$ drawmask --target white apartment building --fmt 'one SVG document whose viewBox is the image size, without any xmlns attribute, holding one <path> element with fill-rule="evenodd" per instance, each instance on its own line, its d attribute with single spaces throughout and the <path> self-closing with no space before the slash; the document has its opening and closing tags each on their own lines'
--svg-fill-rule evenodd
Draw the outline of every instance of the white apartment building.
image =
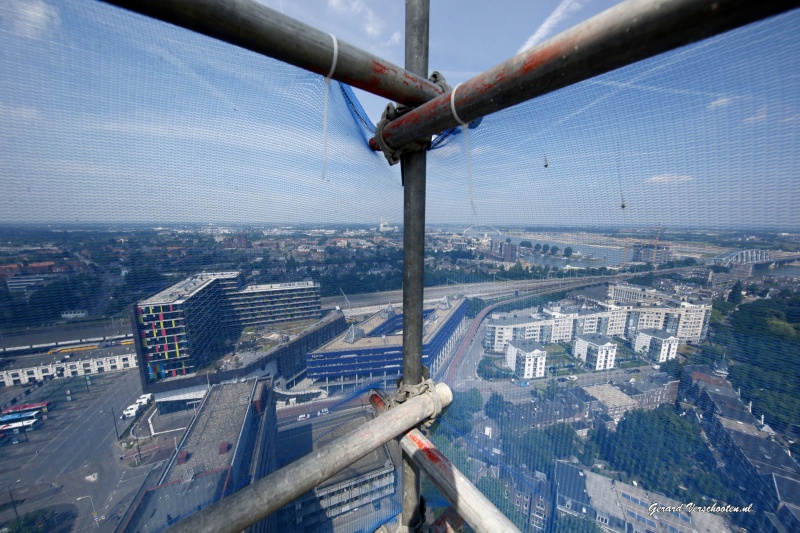
<svg viewBox="0 0 800 533">
<path fill-rule="evenodd" d="M 634 341 L 639 330 L 663 330 L 677 337 L 680 342 L 700 341 L 706 336 L 711 310 L 711 303 L 669 300 L 655 304 L 646 303 L 621 305 L 599 303 L 597 308 L 568 313 L 547 309 L 543 311 L 544 318 L 521 317 L 517 318 L 492 318 L 486 325 L 484 343 L 485 350 L 496 353 L 505 353 L 508 344 L 514 340 L 532 340 L 543 343 L 570 342 L 580 335 L 595 334 L 611 337 L 623 337 Z"/>
<path fill-rule="evenodd" d="M 88 375 L 125 370 L 138 367 L 136 357 L 134 353 L 82 359 L 75 358 L 67 359 L 60 362 L 44 362 L 40 364 L 14 368 L 7 368 L 0 372 L 0 385 L 10 386 L 17 385 L 24 385 L 34 381 L 40 381 L 47 379 Z"/>
<path fill-rule="evenodd" d="M 507 348 L 505 362 L 508 367 L 514 370 L 518 378 L 523 379 L 544 378 L 547 353 L 544 348 L 539 342 L 528 340 L 510 342 Z"/>
<path fill-rule="evenodd" d="M 636 335 L 634 345 L 634 349 L 637 353 L 646 354 L 648 358 L 657 363 L 662 363 L 677 357 L 677 353 L 680 342 L 677 336 L 658 330 L 639 330 Z"/>
<path fill-rule="evenodd" d="M 612 342 L 609 338 L 601 335 L 580 335 L 575 339 L 574 355 L 582 359 L 585 363 L 586 367 L 592 370 L 606 370 L 614 368 L 617 348 L 616 344 Z"/>
</svg>

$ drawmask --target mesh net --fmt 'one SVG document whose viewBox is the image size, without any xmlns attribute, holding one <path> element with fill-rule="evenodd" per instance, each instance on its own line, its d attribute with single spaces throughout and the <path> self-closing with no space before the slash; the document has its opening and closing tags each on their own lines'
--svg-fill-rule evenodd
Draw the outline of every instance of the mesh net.
<svg viewBox="0 0 800 533">
<path fill-rule="evenodd" d="M 360 322 L 401 299 L 403 205 L 400 172 L 367 146 L 376 129 L 349 86 L 330 82 L 326 137 L 323 141 L 323 78 L 178 28 L 94 2 L 68 0 L 60 3 L 10 1 L 0 11 L 0 267 L 1 397 L 4 406 L 51 401 L 47 420 L 39 413 L 35 432 L 4 425 L 3 466 L 0 480 L 12 485 L 2 519 L 13 520 L 12 511 L 59 513 L 77 530 L 93 527 L 87 494 L 102 527 L 155 532 L 372 418 L 365 393 L 394 384 L 398 327 L 389 315 L 345 341 L 345 319 L 319 327 L 319 314 L 230 324 L 221 314 L 200 325 L 196 304 L 237 308 L 249 287 L 312 280 L 322 304 Z M 774 522 L 797 528 L 800 469 L 793 459 L 799 413 L 797 266 L 741 273 L 751 263 L 796 262 L 800 114 L 798 12 L 792 12 L 638 63 L 483 118 L 468 131 L 456 127 L 434 138 L 428 156 L 426 285 L 434 288 L 426 317 L 428 366 L 455 390 L 455 401 L 429 432 L 434 443 L 523 531 L 723 530 L 741 525 L 759 530 Z M 263 527 L 288 531 L 371 531 L 400 512 L 399 451 L 387 445 L 273 516 Z M 179 374 L 147 368 L 145 323 L 160 324 L 166 361 L 207 341 L 220 356 L 186 372 L 187 387 L 161 387 Z M 217 279 L 168 308 L 144 303 L 175 284 L 200 273 L 241 272 L 235 291 Z M 613 275 L 627 269 L 640 293 L 608 305 L 608 287 L 585 289 L 587 276 Z M 273 419 L 255 410 L 252 381 L 241 394 L 234 383 L 266 374 L 272 378 L 278 407 Z M 650 505 L 755 505 L 752 513 L 651 512 Z M 118 417 L 141 393 L 155 389 L 158 406 L 123 421 Z M 427 478 L 422 487 L 432 519 L 448 505 Z M 244 414 L 223 421 L 212 400 Z M 188 327 L 179 341 L 175 319 Z M 742 250 L 764 250 L 743 261 Z"/>
</svg>

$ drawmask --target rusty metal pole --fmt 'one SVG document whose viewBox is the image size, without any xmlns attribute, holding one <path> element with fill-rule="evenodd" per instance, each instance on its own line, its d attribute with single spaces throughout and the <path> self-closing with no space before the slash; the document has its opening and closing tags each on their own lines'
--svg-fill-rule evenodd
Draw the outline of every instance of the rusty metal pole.
<svg viewBox="0 0 800 533">
<path fill-rule="evenodd" d="M 441 493 L 451 504 L 456 513 L 460 516 L 478 533 L 491 533 L 499 531 L 511 533 L 520 531 L 501 511 L 497 509 L 487 497 L 462 473 L 417 429 L 411 429 L 400 441 L 404 454 L 408 454 L 427 474 Z"/>
<path fill-rule="evenodd" d="M 403 285 L 403 384 L 416 385 L 422 382 L 423 289 L 426 182 L 426 151 L 417 151 L 403 156 L 401 161 L 404 184 L 404 262 Z M 430 0 L 406 0 L 405 35 L 405 69 L 422 78 L 428 78 L 429 26 Z M 402 464 L 402 504 L 401 525 L 408 527 L 410 531 L 418 531 L 422 524 L 420 513 L 420 469 L 404 452 Z"/>
<path fill-rule="evenodd" d="M 470 122 L 481 117 L 650 57 L 798 7 L 800 0 L 775 0 L 763 2 L 748 0 L 626 0 L 609 9 L 461 84 L 456 93 L 453 104 L 461 121 Z M 437 134 L 458 125 L 451 109 L 451 91 L 420 106 L 391 122 L 383 130 L 383 139 L 390 149 L 398 149 L 418 139 Z M 369 141 L 372 148 L 378 150 L 378 145 L 374 138 Z"/>
<path fill-rule="evenodd" d="M 331 70 L 334 53 L 333 36 L 269 8 L 253 0 L 103 0 L 108 3 L 250 50 L 324 76 Z M 341 82 L 410 106 L 419 105 L 443 93 L 443 89 L 429 81 L 426 76 L 417 76 L 393 64 L 343 41 L 337 40 L 336 66 L 331 77 Z"/>
</svg>

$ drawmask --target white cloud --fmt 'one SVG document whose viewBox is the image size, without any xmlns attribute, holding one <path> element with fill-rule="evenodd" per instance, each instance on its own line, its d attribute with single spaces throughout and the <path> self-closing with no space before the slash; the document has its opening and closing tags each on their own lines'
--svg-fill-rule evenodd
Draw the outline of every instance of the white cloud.
<svg viewBox="0 0 800 533">
<path fill-rule="evenodd" d="M 38 39 L 42 37 L 50 30 L 60 24 L 60 18 L 59 11 L 54 7 L 41 0 L 5 0 L 0 11 L 0 22 L 3 28 L 18 36 L 33 39 Z"/>
<path fill-rule="evenodd" d="M 383 46 L 386 47 L 395 46 L 401 43 L 401 35 L 399 31 L 395 31 L 386 42 L 384 42 Z"/>
<path fill-rule="evenodd" d="M 684 175 L 670 174 L 664 174 L 660 175 L 654 176 L 644 181 L 648 184 L 659 185 L 665 185 L 693 181 L 693 177 Z"/>
<path fill-rule="evenodd" d="M 763 121 L 767 119 L 767 113 L 766 106 L 761 106 L 755 116 L 754 114 L 752 117 L 745 118 L 743 122 L 746 124 L 759 122 Z"/>
<path fill-rule="evenodd" d="M 369 37 L 376 38 L 381 35 L 385 26 L 385 22 L 368 6 L 361 0 L 328 0 L 328 6 L 333 9 L 347 13 L 362 16 L 363 29 Z"/>
<path fill-rule="evenodd" d="M 5 106 L 0 102 L 0 119 L 6 121 L 27 122 L 29 123 L 34 121 L 38 116 L 38 112 L 36 108 L 21 106 L 17 107 L 9 106 Z"/>
<path fill-rule="evenodd" d="M 571 14 L 580 10 L 586 2 L 581 0 L 562 0 L 560 4 L 555 9 L 517 51 L 518 54 L 523 52 L 533 47 L 546 39 L 552 32 L 556 26 Z"/>
<path fill-rule="evenodd" d="M 709 110 L 721 107 L 726 107 L 732 103 L 733 99 L 728 97 L 721 97 L 709 103 L 708 108 Z"/>
</svg>

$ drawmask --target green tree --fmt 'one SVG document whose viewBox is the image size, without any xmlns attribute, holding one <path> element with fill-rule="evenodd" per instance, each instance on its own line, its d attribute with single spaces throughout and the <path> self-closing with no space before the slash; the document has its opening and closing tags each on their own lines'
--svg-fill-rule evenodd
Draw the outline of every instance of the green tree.
<svg viewBox="0 0 800 533">
<path fill-rule="evenodd" d="M 560 249 L 556 246 L 552 246 L 550 249 L 550 253 L 553 255 L 557 255 Z"/>
<path fill-rule="evenodd" d="M 507 410 L 507 402 L 505 402 L 504 398 L 500 393 L 493 392 L 486 404 L 484 409 L 486 416 L 496 421 L 500 420 L 503 417 Z"/>
<path fill-rule="evenodd" d="M 578 444 L 579 438 L 573 427 L 565 423 L 559 423 L 545 429 L 544 431 L 552 446 L 553 452 L 556 457 L 561 459 L 565 459 L 578 454 L 579 449 Z"/>
<path fill-rule="evenodd" d="M 743 292 L 743 285 L 741 281 L 737 281 L 733 286 L 728 296 L 727 301 L 737 305 L 741 303 L 743 299 L 742 290 Z"/>
<path fill-rule="evenodd" d="M 531 242 L 531 241 L 524 240 L 519 243 L 520 248 L 532 248 L 533 246 Z"/>
<path fill-rule="evenodd" d="M 542 248 L 542 246 L 540 243 L 536 243 L 534 247 L 533 248 L 536 253 L 540 252 Z"/>
<path fill-rule="evenodd" d="M 467 306 L 466 313 L 467 317 L 474 318 L 484 309 L 487 305 L 485 301 L 479 298 L 474 297 L 467 299 Z"/>
<path fill-rule="evenodd" d="M 9 533 L 45 533 L 51 530 L 52 526 L 53 513 L 49 511 L 38 510 L 27 514 L 11 523 L 8 528 Z"/>
<path fill-rule="evenodd" d="M 570 247 L 566 247 L 564 250 L 563 255 L 568 258 L 573 254 L 573 249 Z"/>
<path fill-rule="evenodd" d="M 494 365 L 492 358 L 488 357 L 483 357 L 479 363 L 477 373 L 480 378 L 487 380 L 505 378 L 509 378 L 513 375 L 511 371 L 507 370 L 501 370 Z"/>
<path fill-rule="evenodd" d="M 544 254 L 548 253 L 548 252 L 550 249 L 550 245 L 548 244 L 544 244 L 541 249 L 541 252 Z"/>
</svg>

